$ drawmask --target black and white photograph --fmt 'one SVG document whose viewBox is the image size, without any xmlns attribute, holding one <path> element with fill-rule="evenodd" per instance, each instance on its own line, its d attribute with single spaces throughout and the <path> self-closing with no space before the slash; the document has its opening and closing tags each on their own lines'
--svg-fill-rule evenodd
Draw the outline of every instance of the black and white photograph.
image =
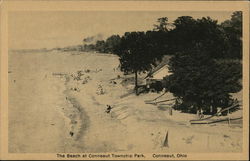
<svg viewBox="0 0 250 161">
<path fill-rule="evenodd" d="M 248 102 L 244 102 L 244 83 L 250 84 L 248 79 L 244 79 L 243 64 L 249 60 L 244 60 L 244 49 L 243 18 L 246 12 L 236 10 L 196 10 L 192 11 L 144 10 L 95 10 L 91 11 L 79 10 L 34 10 L 8 11 L 7 19 L 8 41 L 7 66 L 8 78 L 7 124 L 8 138 L 7 148 L 8 154 L 54 153 L 58 159 L 70 157 L 80 159 L 147 159 L 144 155 L 150 153 L 153 159 L 185 159 L 189 153 L 204 153 L 208 156 L 217 153 L 235 154 L 243 153 L 245 144 L 243 134 L 245 130 L 244 119 Z M 82 158 L 85 153 L 87 158 Z"/>
</svg>

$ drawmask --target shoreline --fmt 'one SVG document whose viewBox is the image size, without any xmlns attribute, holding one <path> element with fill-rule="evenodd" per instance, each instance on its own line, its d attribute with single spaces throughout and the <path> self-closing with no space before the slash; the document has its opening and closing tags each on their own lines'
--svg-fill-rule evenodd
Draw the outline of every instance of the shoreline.
<svg viewBox="0 0 250 161">
<path fill-rule="evenodd" d="M 137 96 L 132 95 L 127 95 L 132 87 L 130 84 L 122 84 L 124 77 L 118 78 L 117 75 L 123 75 L 120 71 L 112 69 L 118 66 L 119 59 L 100 54 L 80 54 L 82 55 L 41 53 L 39 54 L 15 54 L 10 57 L 11 62 L 9 68 L 13 72 L 9 75 L 10 93 L 10 134 L 9 147 L 12 152 L 65 152 L 69 153 L 96 152 L 171 152 L 181 151 L 192 152 L 238 152 L 242 151 L 242 128 L 238 127 L 229 127 L 227 124 L 223 125 L 218 124 L 213 126 L 207 125 L 189 125 L 186 121 L 196 116 L 175 111 L 170 117 L 167 110 L 158 108 L 150 104 L 145 104 L 144 100 L 149 100 L 160 95 L 156 93 L 144 94 Z M 169 143 L 169 149 L 161 148 L 166 135 L 168 131 Z M 113 107 L 111 111 L 106 113 L 108 104 Z M 168 94 L 161 99 L 170 99 L 172 95 Z M 120 98 L 121 94 L 128 97 Z M 28 61 L 35 63 L 24 64 Z M 111 82 L 110 78 L 115 78 Z"/>
</svg>

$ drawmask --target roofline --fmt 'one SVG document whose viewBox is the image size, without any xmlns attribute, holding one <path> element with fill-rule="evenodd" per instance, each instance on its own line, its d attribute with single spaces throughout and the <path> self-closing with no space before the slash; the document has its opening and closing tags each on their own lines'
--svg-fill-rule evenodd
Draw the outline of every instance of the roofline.
<svg viewBox="0 0 250 161">
<path fill-rule="evenodd" d="M 163 65 L 163 66 L 152 73 L 151 74 L 150 76 L 149 74 L 143 79 L 145 79 L 154 74 L 155 73 L 156 73 L 161 69 L 166 66 L 170 66 L 167 64 Z"/>
</svg>

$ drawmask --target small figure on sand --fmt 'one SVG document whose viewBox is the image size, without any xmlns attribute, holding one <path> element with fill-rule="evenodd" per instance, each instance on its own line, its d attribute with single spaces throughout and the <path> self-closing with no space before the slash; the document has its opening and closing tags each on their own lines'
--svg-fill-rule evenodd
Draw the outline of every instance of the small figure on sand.
<svg viewBox="0 0 250 161">
<path fill-rule="evenodd" d="M 217 107 L 217 116 L 221 116 L 223 114 L 220 112 L 222 109 L 222 107 Z"/>
<path fill-rule="evenodd" d="M 101 95 L 105 94 L 105 92 L 102 85 L 98 85 L 97 91 L 96 94 Z"/>
<path fill-rule="evenodd" d="M 71 130 L 69 133 L 72 138 L 74 134 Z"/>
<path fill-rule="evenodd" d="M 204 117 L 204 111 L 201 109 L 197 111 L 197 115 L 199 119 L 205 118 Z"/>
<path fill-rule="evenodd" d="M 113 80 L 111 80 L 110 83 L 113 84 L 117 84 L 117 82 Z"/>
<path fill-rule="evenodd" d="M 110 105 L 106 105 L 107 107 L 106 112 L 105 110 L 106 113 L 110 113 L 112 108 Z"/>
</svg>

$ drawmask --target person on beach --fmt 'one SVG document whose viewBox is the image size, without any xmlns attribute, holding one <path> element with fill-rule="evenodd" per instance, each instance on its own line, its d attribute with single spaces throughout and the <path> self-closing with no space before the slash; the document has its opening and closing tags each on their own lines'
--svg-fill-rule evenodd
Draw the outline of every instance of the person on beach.
<svg viewBox="0 0 250 161">
<path fill-rule="evenodd" d="M 203 115 L 204 111 L 201 109 L 199 110 L 197 110 L 197 115 L 199 119 L 205 118 L 204 117 L 204 113 Z"/>
<path fill-rule="evenodd" d="M 106 113 L 110 113 L 112 108 L 110 105 L 105 105 L 107 106 Z"/>
</svg>

